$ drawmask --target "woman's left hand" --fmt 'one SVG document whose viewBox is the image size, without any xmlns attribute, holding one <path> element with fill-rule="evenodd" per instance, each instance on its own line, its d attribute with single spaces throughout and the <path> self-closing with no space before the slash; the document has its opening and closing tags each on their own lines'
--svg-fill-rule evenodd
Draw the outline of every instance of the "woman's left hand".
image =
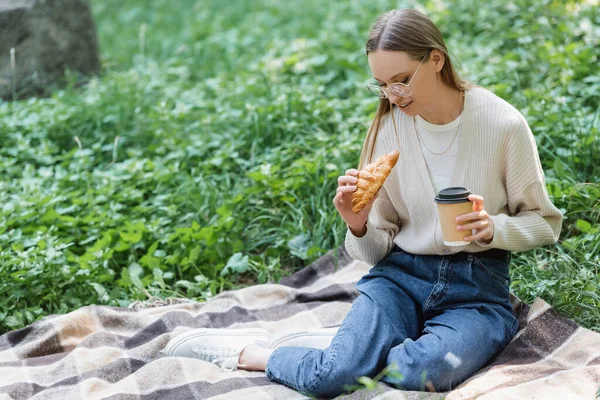
<svg viewBox="0 0 600 400">
<path fill-rule="evenodd" d="M 465 241 L 471 241 L 482 240 L 488 242 L 488 243 L 492 241 L 494 234 L 494 226 L 492 220 L 484 209 L 484 198 L 479 195 L 472 194 L 467 198 L 473 202 L 473 212 L 466 214 L 464 214 L 456 218 L 457 226 L 457 230 L 470 230 L 475 229 L 476 233 L 464 238 Z M 465 222 L 470 222 L 463 225 L 460 225 Z"/>
</svg>

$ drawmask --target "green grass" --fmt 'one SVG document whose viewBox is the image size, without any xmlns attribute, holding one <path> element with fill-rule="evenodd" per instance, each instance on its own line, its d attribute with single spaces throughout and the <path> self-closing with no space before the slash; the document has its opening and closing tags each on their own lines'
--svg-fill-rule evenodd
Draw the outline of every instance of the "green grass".
<svg viewBox="0 0 600 400">
<path fill-rule="evenodd" d="M 357 164 L 360 149 L 377 104 L 362 88 L 370 76 L 364 49 L 367 31 L 378 14 L 399 5 L 394 1 L 329 2 L 305 0 L 293 8 L 285 1 L 141 1 L 92 0 L 105 72 L 82 87 L 74 83 L 48 98 L 0 103 L 0 174 L 0 293 L 0 332 L 25 326 L 48 314 L 64 313 L 90 303 L 124 306 L 149 294 L 207 299 L 222 291 L 259 282 L 277 282 L 342 243 L 346 227 L 332 205 L 338 175 Z M 464 76 L 500 95 L 524 113 L 537 139 L 551 197 L 566 216 L 559 244 L 516 255 L 512 270 L 514 292 L 525 301 L 541 296 L 567 317 L 600 332 L 599 266 L 600 262 L 600 137 L 600 79 L 597 73 L 600 16 L 597 5 L 589 1 L 495 1 L 474 9 L 468 0 L 418 2 L 442 30 Z"/>
</svg>

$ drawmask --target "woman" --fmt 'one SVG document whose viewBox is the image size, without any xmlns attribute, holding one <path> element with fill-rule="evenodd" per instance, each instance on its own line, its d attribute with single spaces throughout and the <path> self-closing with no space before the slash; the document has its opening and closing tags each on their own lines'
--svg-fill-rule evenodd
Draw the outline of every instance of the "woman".
<svg viewBox="0 0 600 400">
<path fill-rule="evenodd" d="M 523 251 L 558 241 L 563 215 L 549 200 L 534 138 L 523 116 L 512 106 L 486 89 L 468 84 L 455 73 L 440 30 L 425 15 L 413 10 L 393 10 L 379 17 L 371 30 L 366 47 L 369 65 L 374 78 L 369 88 L 380 97 L 379 108 L 363 147 L 359 168 L 382 155 L 399 149 L 401 157 L 374 200 L 357 215 L 352 212 L 351 194 L 356 190 L 357 170 L 351 169 L 338 179 L 339 185 L 333 203 L 348 227 L 345 245 L 351 256 L 375 266 L 356 285 L 359 295 L 328 347 L 323 349 L 284 346 L 273 349 L 266 346 L 269 334 L 261 330 L 196 330 L 174 339 L 167 347 L 167 354 L 192 356 L 213 360 L 224 367 L 266 371 L 269 378 L 305 393 L 320 397 L 333 397 L 342 393 L 346 384 L 354 384 L 359 376 L 374 376 L 388 365 L 395 364 L 402 377 L 386 376 L 381 381 L 409 390 L 450 390 L 484 366 L 502 350 L 516 333 L 518 325 L 510 304 L 508 267 L 511 251 Z M 469 188 L 474 211 L 457 218 L 458 229 L 472 231 L 465 239 L 469 244 L 457 247 L 444 246 L 434 200 L 440 189 L 456 186 Z"/>
</svg>

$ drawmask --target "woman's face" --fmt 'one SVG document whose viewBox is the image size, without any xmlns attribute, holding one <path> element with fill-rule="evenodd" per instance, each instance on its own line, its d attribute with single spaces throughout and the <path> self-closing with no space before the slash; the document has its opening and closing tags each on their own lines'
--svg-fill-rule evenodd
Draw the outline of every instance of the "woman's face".
<svg viewBox="0 0 600 400">
<path fill-rule="evenodd" d="M 368 54 L 368 61 L 372 74 L 377 81 L 376 83 L 387 87 L 393 83 L 400 82 L 408 84 L 411 91 L 410 95 L 405 97 L 388 92 L 389 99 L 393 104 L 397 105 L 400 110 L 411 116 L 418 115 L 424 110 L 428 108 L 428 104 L 435 95 L 437 83 L 437 72 L 443 67 L 443 57 L 440 58 L 440 52 L 433 49 L 428 60 L 423 62 L 415 76 L 415 72 L 422 60 L 411 60 L 407 52 L 399 51 L 376 50 Z M 400 106 L 410 103 L 405 109 Z"/>
</svg>

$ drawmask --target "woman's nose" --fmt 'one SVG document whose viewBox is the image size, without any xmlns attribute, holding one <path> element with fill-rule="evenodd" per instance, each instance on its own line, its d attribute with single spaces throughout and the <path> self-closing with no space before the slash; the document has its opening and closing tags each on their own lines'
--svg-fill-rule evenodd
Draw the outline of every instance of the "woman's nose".
<svg viewBox="0 0 600 400">
<path fill-rule="evenodd" d="M 403 97 L 401 96 L 396 95 L 398 94 L 389 93 L 388 96 L 388 98 L 392 104 L 398 105 L 402 104 L 402 101 Z"/>
<path fill-rule="evenodd" d="M 389 93 L 388 96 L 390 102 L 397 105 L 402 104 L 401 101 L 402 97 L 392 93 Z"/>
</svg>

